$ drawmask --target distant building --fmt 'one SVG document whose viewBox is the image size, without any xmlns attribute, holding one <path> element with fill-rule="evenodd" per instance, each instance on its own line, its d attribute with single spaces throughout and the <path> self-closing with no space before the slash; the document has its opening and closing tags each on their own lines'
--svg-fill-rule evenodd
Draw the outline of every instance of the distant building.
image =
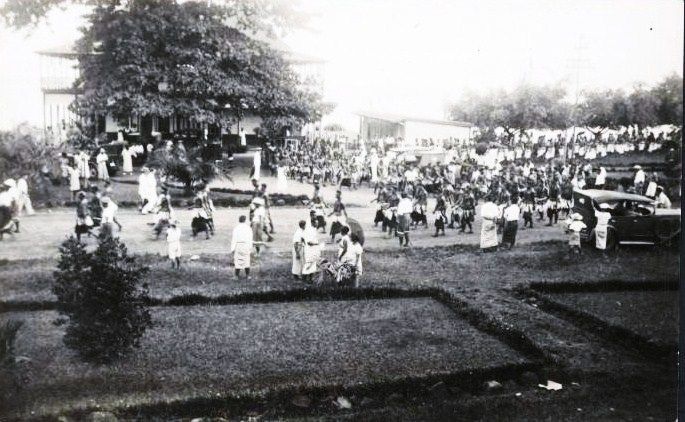
<svg viewBox="0 0 685 422">
<path fill-rule="evenodd" d="M 420 118 L 383 113 L 362 112 L 357 113 L 360 118 L 360 135 L 363 140 L 370 140 L 391 137 L 404 140 L 409 143 L 415 144 L 424 139 L 442 140 L 451 138 L 455 140 L 465 141 L 471 139 L 472 131 L 475 127 L 470 123 L 466 122 L 450 121 Z"/>
<path fill-rule="evenodd" d="M 57 139 L 63 140 L 70 126 L 80 120 L 79 116 L 69 110 L 69 106 L 82 91 L 74 87 L 74 83 L 79 76 L 78 65 L 79 54 L 72 45 L 65 45 L 36 52 L 40 55 L 41 86 L 43 97 L 43 128 Z M 296 53 L 290 50 L 283 44 L 274 41 L 274 48 L 280 51 L 286 60 L 309 88 L 323 95 L 324 87 L 324 73 L 325 61 L 317 58 Z M 118 131 L 122 130 L 135 137 L 146 122 L 139 116 L 132 115 L 125 121 L 117 121 L 111 116 L 98 116 L 95 122 L 97 133 L 106 132 L 110 138 L 115 138 Z M 165 117 L 153 116 L 150 123 L 152 131 L 167 134 L 188 130 L 203 130 L 203 124 L 175 116 Z M 241 127 L 247 135 L 252 137 L 261 123 L 261 118 L 248 112 L 239 122 L 231 127 L 222 128 L 224 134 L 237 134 Z"/>
</svg>

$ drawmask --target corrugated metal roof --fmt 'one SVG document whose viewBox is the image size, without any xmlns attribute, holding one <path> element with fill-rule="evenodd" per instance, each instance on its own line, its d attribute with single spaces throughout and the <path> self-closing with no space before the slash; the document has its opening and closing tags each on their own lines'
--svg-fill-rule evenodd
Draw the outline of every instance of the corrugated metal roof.
<svg viewBox="0 0 685 422">
<path fill-rule="evenodd" d="M 402 124 L 408 122 L 416 122 L 463 127 L 471 127 L 473 126 L 470 122 L 454 121 L 442 120 L 408 116 L 388 113 L 368 112 L 364 111 L 354 112 L 360 116 Z"/>
</svg>

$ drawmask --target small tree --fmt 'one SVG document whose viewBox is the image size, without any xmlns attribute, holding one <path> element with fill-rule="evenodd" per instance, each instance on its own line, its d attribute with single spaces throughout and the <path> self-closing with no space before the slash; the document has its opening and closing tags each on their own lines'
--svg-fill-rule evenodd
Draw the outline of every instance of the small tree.
<svg viewBox="0 0 685 422">
<path fill-rule="evenodd" d="M 64 339 L 65 344 L 74 350 L 85 360 L 97 362 L 108 362 L 124 354 L 139 345 L 139 341 L 145 330 L 151 326 L 151 316 L 145 304 L 147 297 L 147 286 L 140 282 L 149 269 L 136 263 L 135 258 L 128 255 L 126 246 L 117 239 L 102 233 L 98 238 L 98 247 L 92 252 L 87 251 L 84 245 L 71 236 L 60 247 L 61 256 L 54 277 L 53 291 L 57 298 L 57 308 L 59 313 L 69 318 Z"/>
<path fill-rule="evenodd" d="M 222 176 L 230 180 L 230 168 L 222 162 L 219 163 L 203 158 L 203 147 L 197 146 L 184 151 L 177 148 L 170 150 L 163 148 L 155 150 L 146 163 L 148 167 L 153 168 L 183 184 L 187 195 L 191 194 L 194 185 L 208 182 L 219 176 Z"/>
</svg>

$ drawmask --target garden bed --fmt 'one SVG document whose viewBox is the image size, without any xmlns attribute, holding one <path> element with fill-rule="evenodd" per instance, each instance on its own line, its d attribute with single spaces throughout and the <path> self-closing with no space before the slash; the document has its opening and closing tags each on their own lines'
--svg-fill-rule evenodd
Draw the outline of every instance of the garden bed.
<svg viewBox="0 0 685 422">
<path fill-rule="evenodd" d="M 678 310 L 679 294 L 677 290 L 665 291 L 620 291 L 589 293 L 585 292 L 577 293 L 560 293 L 548 295 L 551 300 L 563 306 L 588 315 L 595 319 L 602 321 L 606 326 L 618 328 L 631 333 L 647 342 L 664 348 L 675 347 L 678 339 Z"/>
<path fill-rule="evenodd" d="M 531 363 L 517 352 L 459 319 L 445 306 L 429 298 L 408 299 L 278 303 L 254 305 L 166 307 L 153 309 L 154 327 L 145 334 L 140 348 L 123 361 L 107 366 L 94 366 L 80 362 L 61 342 L 62 330 L 51 323 L 58 315 L 53 312 L 4 313 L 3 319 L 19 319 L 25 322 L 17 341 L 17 354 L 30 358 L 24 368 L 27 381 L 23 393 L 24 412 L 35 412 L 32 416 L 92 409 L 96 402 L 101 408 L 127 409 L 186 400 L 223 400 L 262 396 L 271 392 L 317 388 L 352 388 L 360 384 L 382 384 L 440 376 L 463 378 L 464 383 L 482 382 L 482 378 L 498 371 L 504 371 L 514 375 L 531 367 Z"/>
</svg>

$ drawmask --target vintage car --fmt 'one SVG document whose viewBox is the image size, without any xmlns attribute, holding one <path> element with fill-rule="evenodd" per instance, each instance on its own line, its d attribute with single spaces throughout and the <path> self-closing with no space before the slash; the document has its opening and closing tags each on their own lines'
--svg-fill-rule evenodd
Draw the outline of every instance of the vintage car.
<svg viewBox="0 0 685 422">
<path fill-rule="evenodd" d="M 607 249 L 611 249 L 620 244 L 669 244 L 678 245 L 680 238 L 680 209 L 670 209 L 656 208 L 653 200 L 644 196 L 614 191 L 589 189 L 591 190 L 575 190 L 573 194 L 573 211 L 582 215 L 587 228 L 581 231 L 581 241 L 594 241 L 594 228 L 596 224 L 595 210 L 599 210 L 600 204 L 608 204 L 603 209 L 611 214 L 607 240 Z"/>
</svg>

